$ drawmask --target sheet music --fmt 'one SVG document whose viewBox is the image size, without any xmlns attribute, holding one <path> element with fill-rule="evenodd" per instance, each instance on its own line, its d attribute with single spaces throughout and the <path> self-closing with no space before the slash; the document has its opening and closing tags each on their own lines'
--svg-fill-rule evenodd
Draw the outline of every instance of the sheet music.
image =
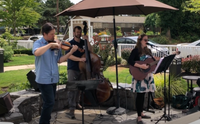
<svg viewBox="0 0 200 124">
<path fill-rule="evenodd" d="M 157 70 L 164 58 L 163 56 L 162 59 L 161 57 L 155 69 L 152 73 L 155 74 Z"/>
</svg>

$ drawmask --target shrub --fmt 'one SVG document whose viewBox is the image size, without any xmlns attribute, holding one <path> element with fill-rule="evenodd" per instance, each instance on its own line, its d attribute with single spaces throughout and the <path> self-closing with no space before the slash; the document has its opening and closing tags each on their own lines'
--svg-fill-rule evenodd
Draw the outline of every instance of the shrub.
<svg viewBox="0 0 200 124">
<path fill-rule="evenodd" d="M 117 31 L 116 32 L 116 36 L 123 36 L 123 34 L 121 32 Z"/>
<path fill-rule="evenodd" d="M 59 81 L 58 85 L 66 84 L 67 79 L 68 80 L 67 76 L 67 72 L 60 72 L 59 75 Z"/>
<path fill-rule="evenodd" d="M 120 26 L 116 26 L 116 29 L 117 31 L 122 29 L 121 28 Z"/>
<path fill-rule="evenodd" d="M 196 33 L 191 33 L 191 34 L 187 32 L 180 32 L 180 35 L 176 38 L 182 42 L 186 42 L 186 43 L 195 41 L 199 39 L 200 38 L 198 34 Z"/>
<path fill-rule="evenodd" d="M 200 65 L 200 56 L 198 55 L 194 55 L 196 56 L 191 56 L 187 58 L 183 58 L 182 61 L 182 69 L 186 71 L 187 72 L 200 73 L 200 69 L 199 71 Z"/>
<path fill-rule="evenodd" d="M 98 41 L 93 45 L 93 49 L 94 53 L 95 53 L 100 56 L 101 56 L 101 59 L 104 63 L 103 70 L 105 70 L 109 67 L 107 66 L 110 66 L 110 62 L 111 64 L 114 58 L 114 52 L 112 48 L 113 48 L 113 47 L 112 43 L 110 43 L 103 45 Z"/>
<path fill-rule="evenodd" d="M 105 29 L 107 35 L 111 35 L 110 31 L 108 30 L 110 29 Z"/>
<path fill-rule="evenodd" d="M 151 38 L 150 39 L 160 44 L 168 44 L 169 43 L 169 39 L 165 36 L 157 36 L 159 37 Z"/>
<path fill-rule="evenodd" d="M 132 50 L 131 48 L 124 48 L 126 49 L 122 49 L 122 53 L 121 54 L 123 59 L 125 59 L 128 63 L 128 60 Z"/>
<path fill-rule="evenodd" d="M 146 35 L 154 35 L 154 32 L 152 31 L 148 31 L 147 30 Z"/>
<path fill-rule="evenodd" d="M 13 57 L 17 57 L 24 56 L 28 56 L 28 54 L 14 54 Z"/>
<path fill-rule="evenodd" d="M 5 33 L 3 33 L 0 37 L 4 39 L 8 42 L 8 45 L 12 45 L 13 44 L 9 41 L 11 40 L 17 40 L 24 39 L 22 37 L 18 37 L 14 36 L 10 33 L 10 31 L 6 26 Z"/>
<path fill-rule="evenodd" d="M 106 65 L 107 66 L 105 70 L 107 69 L 108 66 L 112 66 L 112 65 L 115 65 L 115 59 L 114 59 L 115 58 L 110 56 L 108 57 L 108 60 L 107 60 L 107 65 Z M 105 66 L 105 65 L 104 65 Z"/>
<path fill-rule="evenodd" d="M 9 44 L 8 43 L 5 39 L 4 39 L 0 37 L 0 47 L 2 47 Z"/>
<path fill-rule="evenodd" d="M 99 32 L 98 35 L 111 35 L 110 31 L 107 29 L 104 30 Z"/>
<path fill-rule="evenodd" d="M 34 55 L 32 53 L 32 49 L 14 49 L 14 54 L 23 54 Z"/>
<path fill-rule="evenodd" d="M 179 78 L 175 78 L 170 76 L 170 96 L 172 99 L 172 96 L 181 94 L 185 94 L 187 86 L 187 84 L 186 80 L 182 79 L 181 77 Z M 154 75 L 154 79 L 156 87 L 156 90 L 155 95 L 157 98 L 160 97 L 164 98 L 163 90 L 164 84 L 164 75 L 156 74 L 158 75 Z M 166 83 L 167 89 L 166 87 L 167 94 L 169 90 L 168 86 L 169 82 L 169 78 L 166 78 Z M 167 99 L 169 99 L 168 97 Z"/>
<path fill-rule="evenodd" d="M 117 64 L 121 64 L 122 58 L 119 56 L 117 56 Z M 115 59 L 114 58 L 114 60 L 115 60 Z"/>
<path fill-rule="evenodd" d="M 9 62 L 7 61 L 11 60 L 12 57 L 14 53 L 12 49 L 12 46 L 3 46 L 4 52 L 4 62 Z"/>
<path fill-rule="evenodd" d="M 112 56 L 114 57 L 109 56 L 107 63 L 108 66 L 111 66 L 116 65 L 116 63 L 114 55 Z M 117 56 L 117 64 L 122 64 L 121 63 L 122 60 L 121 57 Z"/>
<path fill-rule="evenodd" d="M 17 47 L 17 43 L 18 43 L 15 39 L 15 41 L 10 43 L 10 44 L 12 47 L 12 49 L 16 49 Z"/>
<path fill-rule="evenodd" d="M 122 65 L 127 65 L 128 64 L 126 60 L 124 59 L 122 59 L 121 64 Z"/>
<path fill-rule="evenodd" d="M 116 36 L 123 36 L 121 29 L 120 25 L 119 27 L 118 25 L 116 28 Z"/>
</svg>

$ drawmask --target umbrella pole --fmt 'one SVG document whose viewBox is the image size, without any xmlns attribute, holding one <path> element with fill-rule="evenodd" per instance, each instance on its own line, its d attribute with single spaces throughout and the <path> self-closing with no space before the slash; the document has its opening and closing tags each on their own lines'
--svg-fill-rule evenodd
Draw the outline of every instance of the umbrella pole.
<svg viewBox="0 0 200 124">
<path fill-rule="evenodd" d="M 107 113 L 113 115 L 119 115 L 124 114 L 126 110 L 125 109 L 120 107 L 120 101 L 118 89 L 118 73 L 117 58 L 117 53 L 116 48 L 117 50 L 116 34 L 115 18 L 115 9 L 113 6 L 113 19 L 114 33 L 114 48 L 115 54 L 116 68 L 116 84 L 117 84 L 116 88 L 117 106 L 116 107 L 112 107 L 108 108 Z"/>
<path fill-rule="evenodd" d="M 113 14 L 114 12 L 113 19 L 114 33 L 114 49 L 115 55 L 115 59 L 116 65 L 115 63 L 116 67 L 116 78 L 117 90 L 116 88 L 117 94 L 117 107 L 118 109 L 120 105 L 119 98 L 118 84 L 118 72 L 117 59 L 117 49 L 116 51 L 117 47 L 116 36 L 116 31 L 115 18 L 115 10 L 113 7 Z"/>
</svg>

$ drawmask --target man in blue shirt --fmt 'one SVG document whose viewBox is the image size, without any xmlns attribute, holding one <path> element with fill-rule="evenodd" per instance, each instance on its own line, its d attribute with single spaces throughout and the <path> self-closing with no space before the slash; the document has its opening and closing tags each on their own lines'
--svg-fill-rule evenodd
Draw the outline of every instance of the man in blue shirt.
<svg viewBox="0 0 200 124">
<path fill-rule="evenodd" d="M 67 61 L 67 67 L 68 77 L 68 81 L 81 80 L 83 80 L 83 78 L 80 72 L 79 66 L 79 62 L 85 62 L 86 60 L 86 58 L 80 57 L 85 53 L 78 50 L 74 52 L 73 55 L 71 55 Z M 70 109 L 69 113 L 66 113 L 69 118 L 74 119 L 75 117 L 74 112 L 76 108 L 76 107 L 80 109 L 81 107 L 79 103 L 79 101 L 80 91 L 76 90 L 74 90 L 68 89 L 68 92 L 67 97 L 68 95 L 69 111 Z M 76 45 L 80 48 L 83 49 L 84 44 L 84 40 L 81 39 L 82 29 L 80 26 L 77 26 L 73 28 L 74 37 L 70 42 L 71 45 Z M 87 40 L 88 50 L 91 51 L 92 51 L 92 48 L 90 44 Z M 87 38 L 88 37 L 84 36 L 83 39 L 87 39 Z M 70 51 L 66 51 L 67 54 Z"/>
<path fill-rule="evenodd" d="M 55 30 L 54 26 L 50 23 L 47 23 L 42 26 L 42 33 L 43 37 L 40 39 L 34 42 L 33 48 L 32 51 L 35 56 L 35 61 L 36 81 L 41 92 L 43 101 L 43 107 L 41 115 L 39 124 L 50 124 L 51 114 L 55 101 L 56 83 L 58 83 L 59 79 L 58 64 L 56 63 L 60 63 L 66 61 L 69 57 L 71 55 L 76 51 L 78 47 L 75 44 L 73 47 L 66 55 L 62 56 L 61 53 L 61 45 L 58 41 L 54 39 L 55 35 Z M 52 41 L 56 41 L 57 42 L 52 42 Z"/>
</svg>

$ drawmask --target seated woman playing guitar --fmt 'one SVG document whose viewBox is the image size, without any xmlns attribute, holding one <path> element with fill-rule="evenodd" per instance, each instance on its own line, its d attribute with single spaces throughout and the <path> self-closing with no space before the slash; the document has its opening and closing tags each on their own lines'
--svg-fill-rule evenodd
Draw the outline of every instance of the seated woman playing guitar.
<svg viewBox="0 0 200 124">
<path fill-rule="evenodd" d="M 132 80 L 132 84 L 133 92 L 135 92 L 137 93 L 136 102 L 136 107 L 138 116 L 137 120 L 137 124 L 143 124 L 142 118 L 150 118 L 152 117 L 143 114 L 144 94 L 145 95 L 146 92 L 154 92 L 156 89 L 154 82 L 153 74 L 150 71 L 145 78 L 141 80 L 136 80 L 133 76 Z M 152 55 L 151 50 L 147 48 L 147 45 L 148 39 L 147 35 L 143 34 L 138 37 L 136 46 L 135 47 L 132 51 L 128 61 L 129 65 L 135 67 L 142 69 L 147 69 L 150 67 L 146 64 L 140 64 L 136 62 L 139 61 L 144 61 L 149 58 L 155 60 Z M 133 71 L 132 73 L 134 73 Z M 135 73 L 137 73 L 136 71 Z"/>
</svg>

